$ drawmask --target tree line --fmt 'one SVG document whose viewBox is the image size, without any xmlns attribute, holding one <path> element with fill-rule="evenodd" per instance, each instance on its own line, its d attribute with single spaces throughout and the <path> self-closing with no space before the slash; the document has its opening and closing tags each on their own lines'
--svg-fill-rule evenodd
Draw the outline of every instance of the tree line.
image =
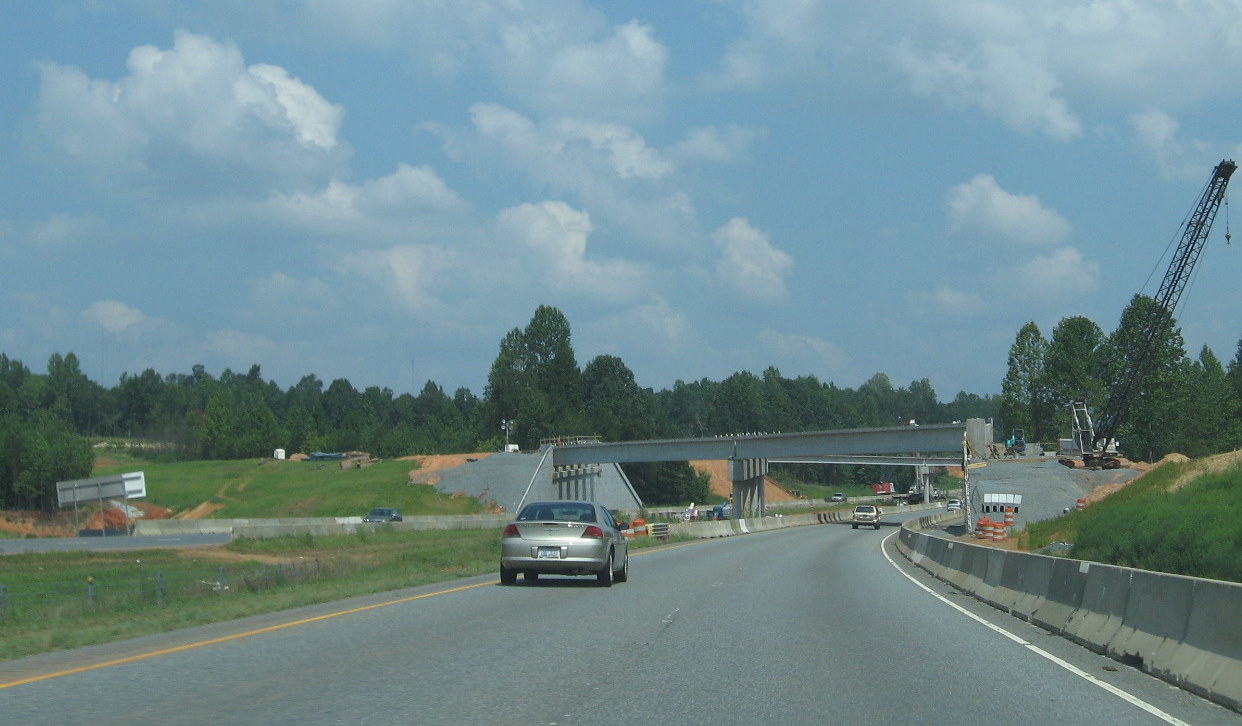
<svg viewBox="0 0 1242 726">
<path fill-rule="evenodd" d="M 1120 453 L 1130 459 L 1155 462 L 1173 451 L 1195 458 L 1242 448 L 1242 341 L 1226 367 L 1207 345 L 1193 359 L 1188 356 L 1181 332 L 1172 316 L 1147 295 L 1136 295 L 1127 306 L 1116 329 L 1106 336 L 1098 325 L 1084 316 L 1064 317 L 1046 339 L 1033 321 L 1026 324 L 1018 332 L 1009 353 L 1007 371 L 1003 381 L 995 437 L 1000 439 L 1012 429 L 1024 429 L 1027 441 L 1053 442 L 1071 435 L 1073 401 L 1082 401 L 1098 420 L 1124 376 L 1126 367 L 1145 361 L 1127 407 L 1122 413 L 1116 435 Z"/>
<path fill-rule="evenodd" d="M 55 481 L 91 476 L 92 440 L 120 437 L 141 446 L 140 455 L 165 459 L 229 459 L 271 456 L 276 447 L 295 452 L 364 450 L 380 457 L 500 450 L 506 438 L 527 451 L 556 436 L 591 435 L 610 441 L 887 426 L 909 422 L 934 423 L 997 415 L 1000 399 L 961 392 L 950 403 L 941 403 L 927 378 L 897 388 L 880 372 L 854 390 L 808 376 L 786 378 L 773 366 L 758 375 L 743 370 L 723 380 L 678 381 L 667 391 L 640 387 L 621 357 L 601 354 L 579 367 L 572 345 L 570 324 L 557 308 L 540 305 L 525 328 L 515 328 L 502 338 L 481 397 L 462 387 L 451 394 L 430 380 L 417 395 L 374 386 L 359 390 L 344 378 L 325 383 L 312 373 L 285 389 L 264 378 L 257 364 L 243 374 L 226 369 L 215 377 L 198 364 L 188 373 L 125 372 L 111 389 L 85 377 L 74 353 L 52 355 L 42 375 L 0 353 L 0 508 L 55 510 Z M 683 463 L 626 464 L 625 469 L 640 496 L 650 504 L 704 501 L 708 482 Z M 875 467 L 829 467 L 791 466 L 801 480 L 843 485 L 901 478 L 900 471 L 877 471 Z"/>
</svg>

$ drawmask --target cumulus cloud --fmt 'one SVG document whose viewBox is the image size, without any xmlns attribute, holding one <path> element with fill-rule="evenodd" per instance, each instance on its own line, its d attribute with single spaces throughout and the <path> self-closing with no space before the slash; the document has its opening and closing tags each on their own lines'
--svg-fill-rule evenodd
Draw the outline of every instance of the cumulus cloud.
<svg viewBox="0 0 1242 726">
<path fill-rule="evenodd" d="M 658 179 L 666 176 L 674 170 L 673 164 L 660 156 L 658 152 L 646 145 L 644 140 L 630 129 L 617 124 L 568 120 L 561 120 L 552 125 L 563 139 L 574 141 L 579 140 L 587 142 L 593 149 L 606 152 L 612 168 L 620 178 Z"/>
<path fill-rule="evenodd" d="M 227 362 L 230 366 L 239 368 L 254 365 L 256 361 L 270 360 L 278 354 L 279 348 L 269 337 L 230 329 L 209 332 L 206 336 L 205 345 L 207 351 Z"/>
<path fill-rule="evenodd" d="M 1014 130 L 1065 141 L 1082 137 L 1087 116 L 1130 112 L 1154 103 L 1170 107 L 1230 93 L 1242 68 L 1242 5 L 1233 2 L 1197 3 L 1192 13 L 1181 3 L 1122 0 L 1053 0 L 1030 5 L 1003 0 L 965 0 L 946 2 L 820 3 L 809 0 L 751 0 L 738 10 L 743 32 L 730 46 L 713 81 L 735 87 L 768 88 L 774 84 L 821 85 L 864 93 L 878 87 L 934 103 L 976 110 Z"/>
<path fill-rule="evenodd" d="M 558 48 L 536 47 L 529 33 L 516 32 L 516 26 L 506 34 L 506 50 L 515 61 L 511 78 L 516 86 L 528 86 L 526 97 L 546 113 L 582 116 L 592 118 L 649 119 L 657 114 L 667 93 L 665 77 L 668 51 L 655 38 L 651 27 L 632 21 L 614 28 L 611 36 Z"/>
<path fill-rule="evenodd" d="M 1011 46 L 987 43 L 964 55 L 940 51 L 925 54 L 909 47 L 899 48 L 895 54 L 897 64 L 907 75 L 916 94 L 979 108 L 989 115 L 1000 119 L 1012 128 L 1022 131 L 1043 133 L 1055 139 L 1069 141 L 1082 135 L 1081 121 L 1071 112 L 1065 99 L 1058 95 L 1060 84 L 1057 78 L 1035 59 L 1027 57 Z"/>
<path fill-rule="evenodd" d="M 790 361 L 797 365 L 801 365 L 803 372 L 823 377 L 841 374 L 848 362 L 848 357 L 840 347 L 817 336 L 785 333 L 766 328 L 759 333 L 759 345 L 770 352 L 774 358 Z"/>
<path fill-rule="evenodd" d="M 140 330 L 148 321 L 147 316 L 142 312 L 119 301 L 110 299 L 97 301 L 93 303 L 80 313 L 81 320 L 98 326 L 111 333 L 116 334 Z"/>
<path fill-rule="evenodd" d="M 648 367 L 665 368 L 672 362 L 675 369 L 687 371 L 692 376 L 703 375 L 704 360 L 716 360 L 720 357 L 715 340 L 703 335 L 700 328 L 683 309 L 659 294 L 652 294 L 636 305 L 612 307 L 607 313 L 589 319 L 579 328 L 575 322 L 575 339 L 581 341 L 584 350 L 592 350 L 592 355 L 611 354 L 623 357 L 644 386 L 642 371 Z"/>
<path fill-rule="evenodd" d="M 1018 268 L 1016 276 L 1006 279 L 1013 282 L 1030 297 L 1045 300 L 1068 297 L 1078 297 L 1094 291 L 1099 287 L 1100 265 L 1094 261 L 1086 260 L 1079 251 L 1071 247 L 1061 247 L 1047 254 L 1036 256 L 1028 260 Z"/>
<path fill-rule="evenodd" d="M 395 247 L 352 261 L 354 269 L 372 276 L 409 311 L 419 311 L 427 308 L 435 302 L 434 287 L 441 274 L 452 265 L 455 258 L 451 250 L 432 245 L 405 245 Z"/>
<path fill-rule="evenodd" d="M 922 293 L 917 300 L 919 305 L 944 313 L 957 316 L 970 316 L 982 312 L 985 308 L 983 300 L 978 294 L 942 286 L 929 293 Z"/>
<path fill-rule="evenodd" d="M 476 136 L 463 139 L 446 132 L 451 150 L 459 154 L 478 153 L 476 142 L 485 148 L 497 151 L 509 162 L 519 166 L 537 180 L 568 188 L 580 189 L 613 180 L 648 180 L 666 177 L 675 167 L 631 129 L 617 124 L 588 121 L 572 118 L 561 118 L 540 124 L 508 108 L 495 104 L 475 104 L 470 110 Z"/>
<path fill-rule="evenodd" d="M 778 302 L 787 298 L 784 276 L 793 265 L 793 257 L 772 245 L 765 234 L 751 225 L 746 219 L 738 217 L 731 220 L 712 234 L 712 239 L 722 252 L 715 268 L 717 279 L 746 298 L 761 302 Z"/>
<path fill-rule="evenodd" d="M 748 157 L 755 142 L 766 135 L 766 131 L 734 125 L 729 125 L 722 128 L 713 126 L 691 128 L 686 134 L 686 138 L 677 144 L 674 151 L 680 158 L 715 162 L 731 162 Z"/>
<path fill-rule="evenodd" d="M 1069 237 L 1072 229 L 1070 223 L 1057 212 L 1044 206 L 1037 197 L 1011 193 L 1002 188 L 990 174 L 979 174 L 968 182 L 954 186 L 949 192 L 946 201 L 951 232 L 958 235 L 1023 246 L 1048 246 L 1061 243 Z"/>
<path fill-rule="evenodd" d="M 644 288 L 645 270 L 639 265 L 622 259 L 596 260 L 587 256 L 587 242 L 593 228 L 588 214 L 559 201 L 547 201 L 537 204 L 524 204 L 501 211 L 497 219 L 497 235 L 499 243 L 514 247 L 506 251 L 506 256 L 529 261 L 523 269 L 547 289 L 566 291 L 590 297 L 618 301 L 632 298 Z"/>
<path fill-rule="evenodd" d="M 78 68 L 44 63 L 34 125 L 38 147 L 82 166 L 111 185 L 117 178 L 164 187 L 182 181 L 184 188 L 217 190 L 222 186 L 235 187 L 253 181 L 262 183 L 297 182 L 330 174 L 343 155 L 337 133 L 344 111 L 321 97 L 315 89 L 276 66 L 265 64 L 246 65 L 237 46 L 179 30 L 170 49 L 142 46 L 132 49 L 127 61 L 128 74 L 116 81 L 89 78 Z"/>
<path fill-rule="evenodd" d="M 319 279 L 311 277 L 298 278 L 281 271 L 275 271 L 251 283 L 251 297 L 260 316 L 267 320 L 316 319 L 321 318 L 341 301 L 339 292 L 330 285 Z"/>
<path fill-rule="evenodd" d="M 447 153 L 457 160 L 468 160 L 492 170 L 501 165 L 511 167 L 548 190 L 546 195 L 566 198 L 577 206 L 590 209 L 592 215 L 611 228 L 623 228 L 632 243 L 670 248 L 682 244 L 689 236 L 699 234 L 693 206 L 688 195 L 675 184 L 676 165 L 670 156 L 646 143 L 643 137 L 627 126 L 572 118 L 557 118 L 538 122 L 503 105 L 482 103 L 471 106 L 471 128 L 459 130 L 433 124 L 422 127 L 442 137 Z"/>
<path fill-rule="evenodd" d="M 319 190 L 308 192 L 274 192 L 265 206 L 284 219 L 305 226 L 356 224 L 397 220 L 414 221 L 430 213 L 456 212 L 464 210 L 467 205 L 431 167 L 402 164 L 392 174 L 354 184 L 335 179 Z"/>
<path fill-rule="evenodd" d="M 100 218 L 92 214 L 80 215 L 56 214 L 33 225 L 29 233 L 29 242 L 37 247 L 52 248 L 70 245 L 88 240 L 102 228 L 104 224 Z"/>
<path fill-rule="evenodd" d="M 542 114 L 629 121 L 648 120 L 659 114 L 670 92 L 667 74 L 668 52 L 651 27 L 635 20 L 611 26 L 603 13 L 580 2 L 541 3 L 497 1 L 463 3 L 355 2 L 351 0 L 316 0 L 308 6 L 312 20 L 335 40 L 343 34 L 368 44 L 408 55 L 411 72 L 447 80 L 482 67 L 501 82 L 504 92 Z"/>
</svg>

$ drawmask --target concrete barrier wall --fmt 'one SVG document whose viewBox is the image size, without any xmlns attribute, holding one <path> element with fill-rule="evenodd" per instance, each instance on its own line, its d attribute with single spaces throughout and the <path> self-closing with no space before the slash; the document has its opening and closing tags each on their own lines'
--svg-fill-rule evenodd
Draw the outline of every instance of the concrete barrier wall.
<svg viewBox="0 0 1242 726">
<path fill-rule="evenodd" d="M 1242 711 L 1242 621 L 1235 615 L 1242 611 L 1242 584 L 1203 579 L 1005 550 L 927 535 L 920 530 L 958 516 L 943 514 L 908 522 L 901 531 L 897 546 L 912 562 L 938 577 L 998 608 L 1230 708 Z"/>
</svg>

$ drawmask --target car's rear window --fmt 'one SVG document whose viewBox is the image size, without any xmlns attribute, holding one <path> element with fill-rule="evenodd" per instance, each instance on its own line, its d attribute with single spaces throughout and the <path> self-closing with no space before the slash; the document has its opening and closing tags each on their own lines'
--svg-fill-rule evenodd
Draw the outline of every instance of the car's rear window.
<svg viewBox="0 0 1242 726">
<path fill-rule="evenodd" d="M 596 522 L 594 507 L 573 504 L 537 503 L 525 506 L 517 518 L 520 521 L 569 521 Z"/>
<path fill-rule="evenodd" d="M 875 513 L 875 507 L 870 505 L 861 505 L 856 508 L 855 512 L 864 513 Z"/>
</svg>

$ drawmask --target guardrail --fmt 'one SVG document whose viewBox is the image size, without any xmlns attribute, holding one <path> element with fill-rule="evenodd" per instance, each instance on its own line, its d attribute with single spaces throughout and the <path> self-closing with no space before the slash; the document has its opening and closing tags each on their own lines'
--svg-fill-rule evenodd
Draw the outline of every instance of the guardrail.
<svg viewBox="0 0 1242 726">
<path fill-rule="evenodd" d="M 907 522 L 900 533 L 898 548 L 918 567 L 993 606 L 1071 640 L 1236 711 L 1242 709 L 1242 622 L 1234 615 L 1242 610 L 1242 584 L 1176 575 L 1037 554 L 1010 551 L 929 535 L 921 531 L 961 515 L 941 514 Z"/>
</svg>

